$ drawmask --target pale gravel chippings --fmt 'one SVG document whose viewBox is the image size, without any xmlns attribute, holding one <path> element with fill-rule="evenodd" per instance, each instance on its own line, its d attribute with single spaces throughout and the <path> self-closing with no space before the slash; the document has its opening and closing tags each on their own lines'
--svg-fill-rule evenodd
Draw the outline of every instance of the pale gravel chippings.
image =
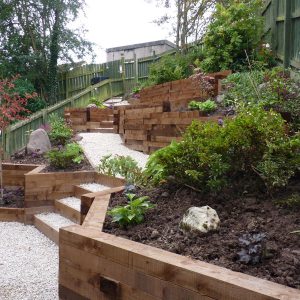
<svg viewBox="0 0 300 300">
<path fill-rule="evenodd" d="M 127 148 L 123 143 L 121 138 L 119 134 L 107 133 L 80 133 L 79 135 L 84 138 L 78 142 L 82 147 L 85 154 L 94 168 L 97 168 L 100 162 L 100 160 L 103 156 L 113 154 L 111 155 L 115 155 L 130 156 L 137 161 L 139 166 L 143 168 L 145 167 L 149 155 Z"/>
<path fill-rule="evenodd" d="M 64 217 L 59 214 L 55 213 L 42 213 L 36 215 L 38 218 L 46 223 L 57 230 L 59 230 L 59 228 L 64 227 L 71 225 L 74 225 L 75 223 L 71 221 L 71 220 Z"/>
<path fill-rule="evenodd" d="M 81 187 L 92 192 L 96 192 L 106 190 L 111 188 L 108 186 L 103 185 L 98 183 L 86 183 L 84 184 L 80 184 L 80 188 Z"/>
<path fill-rule="evenodd" d="M 74 197 L 68 197 L 61 199 L 58 201 L 78 211 L 80 211 L 81 203 L 81 199 Z"/>
<path fill-rule="evenodd" d="M 0 300 L 58 300 L 58 248 L 55 244 L 36 229 L 35 227 L 14 222 L 0 222 Z"/>
</svg>

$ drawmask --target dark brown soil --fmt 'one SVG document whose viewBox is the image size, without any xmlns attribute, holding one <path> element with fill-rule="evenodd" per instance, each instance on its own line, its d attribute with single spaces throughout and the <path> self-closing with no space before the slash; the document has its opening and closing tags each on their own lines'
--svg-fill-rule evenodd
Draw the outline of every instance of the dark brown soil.
<svg viewBox="0 0 300 300">
<path fill-rule="evenodd" d="M 0 200 L 0 207 L 17 208 L 23 208 L 24 206 L 24 189 L 21 187 L 4 187 L 4 192 L 3 199 L 2 203 Z"/>
<path fill-rule="evenodd" d="M 71 172 L 76 171 L 93 170 L 93 168 L 86 157 L 84 157 L 84 160 L 79 164 L 75 164 L 68 168 L 61 169 L 50 166 L 48 161 L 44 156 L 40 155 L 32 154 L 34 155 L 29 155 L 25 153 L 25 150 L 22 151 L 12 156 L 9 162 L 13 163 L 24 164 L 32 164 L 43 165 L 47 166 L 40 172 Z"/>
<path fill-rule="evenodd" d="M 292 193 L 300 193 L 300 181 L 297 180 L 282 194 L 275 199 L 271 199 L 265 195 L 246 194 L 234 197 L 222 192 L 217 196 L 202 195 L 190 189 L 173 186 L 165 186 L 160 188 L 148 190 L 138 190 L 136 194 L 149 196 L 152 203 L 156 204 L 155 208 L 147 212 L 144 223 L 123 229 L 116 224 L 111 222 L 111 217 L 107 215 L 105 224 L 104 231 L 110 233 L 139 242 L 197 259 L 228 268 L 232 270 L 248 274 L 273 281 L 281 284 L 300 289 L 300 235 L 289 232 L 300 229 L 300 209 L 290 209 L 278 207 L 276 200 L 286 197 Z M 208 205 L 217 211 L 221 222 L 218 230 L 206 234 L 202 233 L 190 233 L 184 232 L 179 228 L 179 224 L 185 211 L 192 206 L 203 206 Z M 261 262 L 254 265 L 239 262 L 237 253 L 241 251 L 242 247 L 239 242 L 239 238 L 248 233 L 266 233 L 266 253 Z M 123 194 L 118 194 L 111 198 L 110 207 L 124 204 L 128 201 Z"/>
</svg>

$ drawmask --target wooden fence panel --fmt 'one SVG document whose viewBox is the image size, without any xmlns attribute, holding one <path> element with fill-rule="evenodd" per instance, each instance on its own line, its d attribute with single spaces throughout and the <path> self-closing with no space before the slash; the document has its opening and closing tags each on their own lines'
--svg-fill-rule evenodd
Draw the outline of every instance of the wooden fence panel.
<svg viewBox="0 0 300 300">
<path fill-rule="evenodd" d="M 46 124 L 52 114 L 56 114 L 63 117 L 64 115 L 64 110 L 69 107 L 83 107 L 87 105 L 91 97 L 95 96 L 101 100 L 105 100 L 110 98 L 110 97 L 119 95 L 123 93 L 123 84 L 122 82 L 106 80 L 95 85 L 89 87 L 83 91 L 78 94 L 67 99 L 59 103 L 49 107 L 31 116 L 27 119 L 9 127 L 6 132 L 4 136 L 4 146 L 6 158 L 10 156 L 10 155 L 26 146 L 28 138 L 29 131 L 35 130 L 41 126 L 42 124 Z"/>
<path fill-rule="evenodd" d="M 262 14 L 265 20 L 264 37 L 265 41 L 271 44 L 273 50 L 276 55 L 283 63 L 284 67 L 294 67 L 300 70 L 300 0 L 265 0 L 265 7 L 263 10 Z"/>
</svg>

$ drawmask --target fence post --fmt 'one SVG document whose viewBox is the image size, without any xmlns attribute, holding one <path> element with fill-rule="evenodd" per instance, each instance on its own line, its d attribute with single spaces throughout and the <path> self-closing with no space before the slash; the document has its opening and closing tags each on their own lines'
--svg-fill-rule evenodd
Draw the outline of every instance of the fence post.
<svg viewBox="0 0 300 300">
<path fill-rule="evenodd" d="M 125 61 L 124 54 L 121 54 L 121 72 L 122 70 L 121 75 L 122 75 L 123 91 L 125 95 L 125 89 L 126 91 L 125 86 Z"/>
<path fill-rule="evenodd" d="M 138 62 L 137 57 L 135 52 L 134 54 L 134 71 L 135 81 L 135 85 L 137 85 L 139 81 L 138 66 Z"/>
<path fill-rule="evenodd" d="M 277 51 L 277 32 L 276 28 L 277 26 L 278 8 L 278 4 L 279 6 L 278 0 L 273 0 L 271 3 L 271 5 L 270 10 L 271 8 L 272 23 L 270 24 L 271 28 L 271 46 L 274 53 L 278 52 Z"/>
<path fill-rule="evenodd" d="M 290 58 L 291 50 L 290 52 L 291 40 L 291 1 L 289 0 L 285 0 L 285 12 L 284 31 L 284 59 L 283 64 L 284 68 L 289 68 L 290 64 Z"/>
</svg>

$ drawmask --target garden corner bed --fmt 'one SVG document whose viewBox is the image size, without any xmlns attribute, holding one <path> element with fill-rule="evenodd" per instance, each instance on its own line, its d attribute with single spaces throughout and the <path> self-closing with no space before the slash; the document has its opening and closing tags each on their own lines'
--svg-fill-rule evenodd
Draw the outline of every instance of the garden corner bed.
<svg viewBox="0 0 300 300">
<path fill-rule="evenodd" d="M 139 195 L 148 195 L 153 203 L 157 204 L 156 208 L 146 214 L 145 223 L 125 230 L 111 224 L 109 216 L 104 222 L 107 208 L 125 203 L 125 195 L 120 191 L 114 191 L 110 201 L 107 197 L 99 196 L 92 202 L 86 218 L 82 226 L 75 225 L 60 230 L 60 263 L 59 292 L 61 299 L 103 299 L 173 299 L 230 299 L 242 300 L 262 299 L 299 299 L 300 291 L 286 286 L 299 287 L 299 237 L 290 235 L 285 232 L 294 229 L 293 224 L 299 225 L 299 212 L 289 212 L 282 208 L 276 212 L 272 201 L 266 201 L 263 205 L 259 198 L 255 199 L 255 195 L 233 198 L 229 195 L 224 194 L 215 199 L 202 199 L 197 193 L 185 188 L 179 190 L 172 185 L 161 189 L 138 191 Z M 192 204 L 210 205 L 219 211 L 221 222 L 220 229 L 211 233 L 188 236 L 178 230 L 180 215 Z M 241 233 L 263 231 L 268 232 L 268 240 L 273 248 L 272 256 L 267 259 L 259 266 L 245 266 L 236 262 L 235 253 L 239 250 L 238 239 Z M 225 197 L 227 201 L 224 206 L 221 202 Z M 298 184 L 293 187 L 298 190 Z M 280 277 L 280 271 L 285 273 Z M 275 283 L 271 280 L 285 285 Z M 258 276 L 254 277 L 247 274 Z"/>
</svg>

